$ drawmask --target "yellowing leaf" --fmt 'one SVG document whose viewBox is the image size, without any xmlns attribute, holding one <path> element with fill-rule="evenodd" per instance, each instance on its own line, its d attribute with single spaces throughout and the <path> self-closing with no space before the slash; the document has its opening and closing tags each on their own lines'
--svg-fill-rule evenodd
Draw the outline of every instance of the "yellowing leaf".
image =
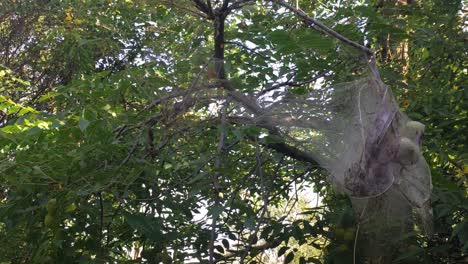
<svg viewBox="0 0 468 264">
<path fill-rule="evenodd" d="M 73 12 L 73 8 L 67 8 L 65 11 L 65 16 L 64 21 L 65 23 L 69 23 L 73 20 L 74 16 Z"/>
<path fill-rule="evenodd" d="M 65 208 L 65 212 L 72 212 L 76 210 L 77 208 L 76 204 L 74 203 L 73 203 L 69 205 Z"/>
<path fill-rule="evenodd" d="M 407 99 L 404 99 L 401 104 L 402 108 L 407 109 L 409 107 L 410 103 L 411 102 Z"/>
</svg>

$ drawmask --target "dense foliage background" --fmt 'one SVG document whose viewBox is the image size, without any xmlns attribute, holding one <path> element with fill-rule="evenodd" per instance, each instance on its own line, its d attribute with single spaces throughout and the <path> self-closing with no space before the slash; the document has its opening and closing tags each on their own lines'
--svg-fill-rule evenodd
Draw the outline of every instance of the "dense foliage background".
<svg viewBox="0 0 468 264">
<path fill-rule="evenodd" d="M 3 0 L 0 6 L 0 263 L 175 263 L 231 261 L 258 263 L 353 263 L 353 254 L 362 263 L 360 244 L 354 245 L 356 220 L 348 199 L 335 194 L 325 179 L 325 171 L 272 132 L 235 117 L 235 98 L 250 102 L 275 87 L 285 86 L 298 93 L 306 93 L 318 80 L 325 85 L 351 80 L 360 74 L 361 54 L 312 29 L 287 10 L 269 1 L 219 0 Z M 429 238 L 417 231 L 404 237 L 412 245 L 395 253 L 392 263 L 462 263 L 467 260 L 468 240 L 467 210 L 468 140 L 468 92 L 466 80 L 466 7 L 458 0 L 330 0 L 300 1 L 290 3 L 347 37 L 376 51 L 381 76 L 393 90 L 406 114 L 426 124 L 424 155 L 432 169 L 435 234 Z M 322 199 L 314 206 L 309 202 L 312 198 L 311 187 Z"/>
</svg>

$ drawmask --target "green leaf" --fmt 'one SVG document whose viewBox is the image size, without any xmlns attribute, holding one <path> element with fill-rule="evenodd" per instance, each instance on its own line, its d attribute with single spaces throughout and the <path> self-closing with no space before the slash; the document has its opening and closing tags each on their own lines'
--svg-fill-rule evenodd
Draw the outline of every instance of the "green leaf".
<svg viewBox="0 0 468 264">
<path fill-rule="evenodd" d="M 140 214 L 136 214 L 124 213 L 125 220 L 130 227 L 144 235 L 151 240 L 157 242 L 163 240 L 163 235 L 160 229 L 159 230 L 160 225 L 159 221 L 156 221 L 156 219 Z"/>
<path fill-rule="evenodd" d="M 290 36 L 289 36 L 288 32 L 287 32 L 283 30 L 276 30 L 268 34 L 268 37 L 272 43 L 279 45 L 280 45 L 290 40 Z"/>
<path fill-rule="evenodd" d="M 272 226 L 268 226 L 266 227 L 262 230 L 262 231 L 260 235 L 260 238 L 267 239 L 269 236 L 271 232 L 272 234 L 273 228 Z"/>
<path fill-rule="evenodd" d="M 74 203 L 73 203 L 69 205 L 65 208 L 65 212 L 74 212 L 77 208 L 76 204 Z"/>
<path fill-rule="evenodd" d="M 458 223 L 455 228 L 454 228 L 452 233 L 450 239 L 452 239 L 456 236 L 458 236 L 461 242 L 464 244 L 468 243 L 468 222 L 464 221 L 465 222 Z"/>
<path fill-rule="evenodd" d="M 254 217 L 250 217 L 246 219 L 244 225 L 247 229 L 254 230 L 256 226 L 256 219 Z"/>
<path fill-rule="evenodd" d="M 277 30 L 272 32 L 268 35 L 269 40 L 278 47 L 278 52 L 282 53 L 287 54 L 293 53 L 301 49 L 291 37 L 288 32 L 287 32 L 283 30 Z"/>
<path fill-rule="evenodd" d="M 218 218 L 220 214 L 224 211 L 224 207 L 220 206 L 212 206 L 210 210 L 212 217 L 216 219 L 217 218 Z"/>
<path fill-rule="evenodd" d="M 219 245 L 216 245 L 215 248 L 217 251 L 224 254 L 224 250 L 223 246 Z"/>
<path fill-rule="evenodd" d="M 285 264 L 292 262 L 294 258 L 294 252 L 290 252 L 286 257 L 284 261 Z"/>
<path fill-rule="evenodd" d="M 41 96 L 38 100 L 38 102 L 44 102 L 48 100 L 49 99 L 56 97 L 58 95 L 60 95 L 60 93 L 56 92 L 49 92 Z"/>
<path fill-rule="evenodd" d="M 228 234 L 228 238 L 232 240 L 237 240 L 237 237 L 234 233 L 230 232 Z"/>
<path fill-rule="evenodd" d="M 278 52 L 281 53 L 285 54 L 289 54 L 296 53 L 294 52 L 300 51 L 300 47 L 293 41 L 289 41 L 291 42 L 285 42 L 281 45 L 279 45 Z"/>
<path fill-rule="evenodd" d="M 369 6 L 367 6 L 361 5 L 356 7 L 352 10 L 354 11 L 359 15 L 364 17 L 368 17 L 371 18 L 376 16 L 376 13 L 373 7 Z"/>
<path fill-rule="evenodd" d="M 208 174 L 207 172 L 200 172 L 188 181 L 188 184 L 192 184 L 197 182 L 203 179 L 207 178 Z"/>
<path fill-rule="evenodd" d="M 278 257 L 281 257 L 284 253 L 285 255 L 285 253 L 289 248 L 288 246 L 285 246 L 281 247 L 278 251 Z"/>
<path fill-rule="evenodd" d="M 227 249 L 231 248 L 230 247 L 229 241 L 227 239 L 223 239 L 222 242 L 223 246 Z"/>
<path fill-rule="evenodd" d="M 307 263 L 305 257 L 300 257 L 299 262 L 299 264 L 306 264 Z"/>
<path fill-rule="evenodd" d="M 89 121 L 83 118 L 80 118 L 78 123 L 79 125 L 80 130 L 83 132 L 86 130 L 89 125 Z"/>
<path fill-rule="evenodd" d="M 309 31 L 299 31 L 296 35 L 296 42 L 303 48 L 308 48 L 315 49 L 319 51 L 327 51 L 331 48 L 333 47 L 333 40 L 329 38 L 311 30 L 307 30 Z"/>
</svg>

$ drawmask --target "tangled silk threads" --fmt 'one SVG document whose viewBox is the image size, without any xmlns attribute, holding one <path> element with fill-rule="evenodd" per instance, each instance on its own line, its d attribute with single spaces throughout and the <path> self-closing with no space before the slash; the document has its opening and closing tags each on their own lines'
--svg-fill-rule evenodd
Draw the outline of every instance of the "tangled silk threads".
<svg viewBox="0 0 468 264">
<path fill-rule="evenodd" d="M 424 131 L 424 124 L 411 120 L 399 110 L 390 88 L 374 78 L 366 78 L 352 82 L 326 87 L 315 88 L 307 95 L 296 95 L 284 90 L 273 91 L 258 100 L 265 113 L 257 120 L 267 120 L 279 129 L 289 143 L 314 156 L 320 165 L 329 172 L 329 179 L 337 191 L 349 196 L 358 215 L 362 214 L 367 223 L 362 228 L 375 245 L 388 232 L 404 234 L 412 225 L 415 211 L 423 228 L 430 234 L 432 210 L 430 206 L 431 182 L 430 170 L 421 153 L 421 137 Z"/>
</svg>

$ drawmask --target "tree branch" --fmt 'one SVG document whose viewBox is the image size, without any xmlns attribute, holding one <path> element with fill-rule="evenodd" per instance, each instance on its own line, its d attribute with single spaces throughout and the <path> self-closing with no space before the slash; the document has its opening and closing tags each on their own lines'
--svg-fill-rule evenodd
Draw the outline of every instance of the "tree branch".
<svg viewBox="0 0 468 264">
<path fill-rule="evenodd" d="M 221 8 L 222 11 L 225 11 L 227 8 L 230 1 L 231 0 L 224 0 L 223 3 L 222 7 Z"/>
<path fill-rule="evenodd" d="M 312 153 L 306 152 L 295 147 L 287 144 L 283 142 L 278 142 L 274 143 L 268 143 L 262 144 L 271 149 L 273 149 L 283 154 L 299 161 L 307 162 L 314 166 L 318 166 L 317 159 Z M 278 135 L 278 130 L 270 125 L 266 124 L 261 124 L 253 122 L 253 120 L 246 117 L 229 117 L 228 119 L 230 122 L 240 124 L 253 123 L 260 127 L 265 128 L 274 135 Z"/>
<path fill-rule="evenodd" d="M 212 0 L 206 0 L 206 3 L 209 13 L 208 15 L 211 17 L 215 16 L 214 15 L 212 6 L 211 1 Z"/>
<path fill-rule="evenodd" d="M 250 4 L 254 4 L 255 2 L 255 0 L 237 0 L 228 7 L 227 8 L 228 12 L 232 11 L 233 10 L 238 9 L 244 6 L 245 5 Z"/>
<path fill-rule="evenodd" d="M 199 10 L 197 11 L 191 9 L 187 7 L 182 6 L 176 3 L 172 0 L 159 0 L 161 1 L 167 5 L 175 7 L 188 12 L 189 13 L 194 15 L 197 16 L 204 18 L 209 19 L 208 15 L 207 15 L 204 13 L 197 7 L 195 7 Z M 200 11 L 202 12 L 201 13 L 199 12 L 198 11 Z"/>
<path fill-rule="evenodd" d="M 210 11 L 208 7 L 203 1 L 199 0 L 192 0 L 195 4 L 196 7 L 201 11 L 207 15 L 210 16 Z"/>
<path fill-rule="evenodd" d="M 220 171 L 222 167 L 222 157 L 224 152 L 225 134 L 224 130 L 222 128 L 219 136 L 219 140 L 217 148 L 217 154 L 215 162 L 215 166 L 218 172 L 216 172 L 212 179 L 214 188 L 214 194 L 215 206 L 220 206 L 220 189 L 221 187 L 219 182 L 219 178 L 221 175 Z M 216 232 L 217 218 L 219 216 L 213 216 L 211 227 L 211 235 L 209 252 L 210 254 L 210 263 L 214 263 L 214 244 L 217 236 Z M 225 99 L 220 110 L 221 126 L 224 127 L 226 126 L 227 120 L 226 116 L 227 114 L 228 101 Z"/>
<path fill-rule="evenodd" d="M 214 15 L 214 57 L 215 69 L 218 80 L 226 80 L 224 65 L 224 39 L 225 21 L 227 14 L 225 11 L 229 0 L 224 0 L 222 10 L 215 10 Z M 222 162 L 225 137 L 224 129 L 221 129 L 217 149 L 217 156 L 215 162 L 216 172 L 213 176 L 212 181 L 213 181 L 215 206 L 220 207 L 220 188 L 219 179 L 221 175 Z M 217 236 L 216 231 L 218 215 L 213 215 L 211 226 L 211 236 L 209 248 L 209 263 L 215 263 L 214 250 L 215 243 Z M 221 85 L 220 89 L 223 95 L 223 102 L 219 114 L 221 121 L 221 127 L 225 127 L 227 122 L 226 121 L 228 102 L 224 89 Z"/>
<path fill-rule="evenodd" d="M 197 91 L 208 89 L 218 88 L 221 85 L 218 83 L 214 83 L 209 85 L 201 86 L 197 86 L 189 88 L 190 89 L 176 91 L 169 94 L 160 98 L 156 99 L 149 104 L 143 109 L 138 113 L 140 113 L 151 110 L 152 109 L 161 103 L 171 99 L 173 99 L 180 96 L 185 96 Z"/>
<path fill-rule="evenodd" d="M 339 40 L 344 43 L 357 49 L 372 57 L 374 56 L 375 52 L 372 50 L 360 44 L 349 39 L 335 31 L 331 29 L 322 23 L 308 16 L 304 11 L 300 10 L 281 0 L 271 0 L 271 1 L 280 5 L 291 11 L 303 19 L 306 24 L 310 25 Z"/>
<path fill-rule="evenodd" d="M 274 149 L 288 156 L 298 160 L 310 163 L 316 165 L 318 159 L 311 154 L 303 151 L 287 144 L 283 142 L 277 143 L 270 143 L 265 145 L 272 149 Z M 264 112 L 256 103 L 255 101 L 248 97 L 234 90 L 229 81 L 222 81 L 221 84 L 229 91 L 229 95 L 235 100 L 240 103 L 251 112 L 256 115 L 262 115 Z M 275 127 L 269 122 L 265 122 L 258 125 L 261 125 L 268 130 L 271 134 L 280 136 L 281 135 L 276 127 Z"/>
<path fill-rule="evenodd" d="M 296 87 L 311 83 L 326 75 L 326 74 L 330 72 L 330 69 L 319 74 L 308 80 L 296 82 L 290 80 L 276 84 L 260 92 L 258 95 L 259 96 L 266 94 L 268 92 L 284 86 Z"/>
<path fill-rule="evenodd" d="M 276 239 L 270 242 L 266 242 L 261 244 L 256 244 L 258 245 L 251 246 L 251 250 L 260 251 L 264 251 L 269 249 L 274 248 L 280 245 L 283 241 L 280 239 Z M 227 259 L 235 257 L 243 253 L 244 253 L 245 249 L 239 249 L 237 250 L 227 250 L 231 253 L 225 255 L 222 259 L 216 261 L 216 263 L 226 261 Z"/>
</svg>

